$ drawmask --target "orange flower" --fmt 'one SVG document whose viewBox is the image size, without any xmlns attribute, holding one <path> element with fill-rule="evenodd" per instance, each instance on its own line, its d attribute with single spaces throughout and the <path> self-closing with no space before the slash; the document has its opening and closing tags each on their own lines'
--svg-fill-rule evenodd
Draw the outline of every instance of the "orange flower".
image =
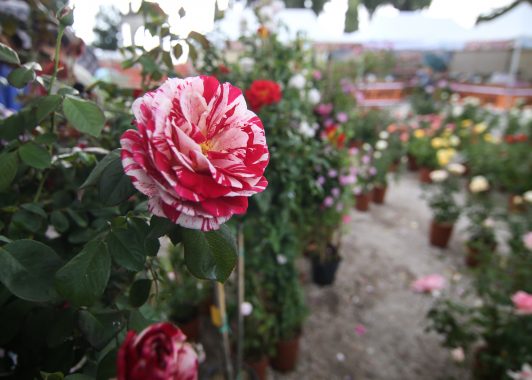
<svg viewBox="0 0 532 380">
<path fill-rule="evenodd" d="M 264 39 L 268 37 L 270 33 L 268 28 L 263 25 L 262 25 L 258 28 L 257 32 L 260 38 Z"/>
</svg>

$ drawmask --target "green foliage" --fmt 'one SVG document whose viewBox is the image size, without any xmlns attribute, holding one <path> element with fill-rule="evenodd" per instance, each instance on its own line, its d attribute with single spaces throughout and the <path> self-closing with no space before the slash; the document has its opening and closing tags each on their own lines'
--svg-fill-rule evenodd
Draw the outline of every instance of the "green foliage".
<svg viewBox="0 0 532 380">
<path fill-rule="evenodd" d="M 147 209 L 146 199 L 137 192 L 124 172 L 120 158 L 119 139 L 124 130 L 131 127 L 133 91 L 101 82 L 81 92 L 56 77 L 42 74 L 31 53 L 20 50 L 20 54 L 0 43 L 0 60 L 14 66 L 8 81 L 19 88 L 31 83 L 21 100 L 23 104 L 19 111 L 0 120 L 0 322 L 0 346 L 8 352 L 17 353 L 17 363 L 2 359 L 2 375 L 19 379 L 54 379 L 115 378 L 116 348 L 126 329 L 143 329 L 149 324 L 163 320 L 163 316 L 152 306 L 163 280 L 159 274 L 159 238 L 166 235 L 177 244 L 185 237 L 189 261 L 197 273 L 214 280 L 225 280 L 233 269 L 236 256 L 232 232 L 225 230 L 206 235 L 196 230 L 188 236 L 184 229 L 165 219 L 151 216 Z M 57 56 L 61 56 L 61 39 L 63 26 L 71 22 L 70 13 L 58 20 L 51 11 L 59 9 L 53 0 L 30 3 L 30 26 L 10 23 L 1 33 L 20 30 L 30 36 L 33 46 L 57 44 Z M 148 30 L 168 34 L 168 26 L 154 3 L 144 3 L 142 10 L 149 19 Z M 164 61 L 169 71 L 174 69 L 169 54 L 161 47 L 150 57 L 159 78 L 163 78 L 160 62 Z M 208 47 L 208 41 L 195 32 L 189 37 L 199 52 Z M 69 373 L 79 362 L 83 366 L 74 374 Z"/>
</svg>

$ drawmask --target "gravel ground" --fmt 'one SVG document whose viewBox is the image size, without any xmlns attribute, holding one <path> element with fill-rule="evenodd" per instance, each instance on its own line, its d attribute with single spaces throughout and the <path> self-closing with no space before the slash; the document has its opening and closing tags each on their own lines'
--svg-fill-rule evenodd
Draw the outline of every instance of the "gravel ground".
<svg viewBox="0 0 532 380">
<path fill-rule="evenodd" d="M 428 243 L 428 231 L 431 215 L 425 201 L 420 198 L 421 190 L 415 175 L 408 173 L 401 176 L 401 181 L 390 184 L 385 205 L 372 205 L 370 211 L 365 214 L 354 210 L 343 241 L 342 252 L 343 259 L 334 286 L 322 288 L 310 283 L 304 284 L 310 311 L 310 315 L 305 325 L 297 371 L 286 376 L 270 371 L 269 376 L 273 379 L 285 380 L 306 379 L 408 380 L 468 379 L 468 372 L 453 363 L 448 350 L 441 348 L 438 336 L 424 332 L 427 323 L 425 316 L 433 301 L 432 297 L 413 293 L 409 288 L 411 282 L 417 277 L 433 273 L 440 273 L 450 278 L 465 270 L 463 263 L 463 221 L 457 224 L 449 249 L 443 250 L 431 247 Z M 360 324 L 366 328 L 366 333 L 360 336 L 355 331 L 355 327 Z M 306 271 L 309 263 L 301 263 Z"/>
</svg>

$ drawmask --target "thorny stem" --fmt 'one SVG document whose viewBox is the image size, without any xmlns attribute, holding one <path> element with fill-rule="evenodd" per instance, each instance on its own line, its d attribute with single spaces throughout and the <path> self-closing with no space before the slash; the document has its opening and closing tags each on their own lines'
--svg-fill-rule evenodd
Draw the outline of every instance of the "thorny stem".
<svg viewBox="0 0 532 380">
<path fill-rule="evenodd" d="M 48 95 L 50 95 L 52 91 L 54 83 L 56 79 L 59 66 L 59 55 L 61 46 L 61 42 L 64 32 L 65 28 L 64 26 L 60 24 L 59 26 L 55 49 L 54 58 L 54 70 L 52 76 L 50 80 L 48 91 Z"/>
</svg>

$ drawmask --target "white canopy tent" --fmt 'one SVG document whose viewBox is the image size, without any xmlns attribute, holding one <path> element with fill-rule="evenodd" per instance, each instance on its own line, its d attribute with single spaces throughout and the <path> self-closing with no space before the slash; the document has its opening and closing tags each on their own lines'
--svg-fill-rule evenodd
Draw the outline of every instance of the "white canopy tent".
<svg viewBox="0 0 532 380">
<path fill-rule="evenodd" d="M 317 36 L 316 40 L 319 42 L 360 44 L 369 47 L 399 50 L 453 50 L 462 48 L 464 44 L 464 35 L 467 31 L 451 20 L 447 19 L 432 18 L 420 11 L 415 12 L 401 12 L 393 17 L 376 14 L 369 24 L 366 30 L 343 35 L 330 38 L 326 36 Z"/>
</svg>

